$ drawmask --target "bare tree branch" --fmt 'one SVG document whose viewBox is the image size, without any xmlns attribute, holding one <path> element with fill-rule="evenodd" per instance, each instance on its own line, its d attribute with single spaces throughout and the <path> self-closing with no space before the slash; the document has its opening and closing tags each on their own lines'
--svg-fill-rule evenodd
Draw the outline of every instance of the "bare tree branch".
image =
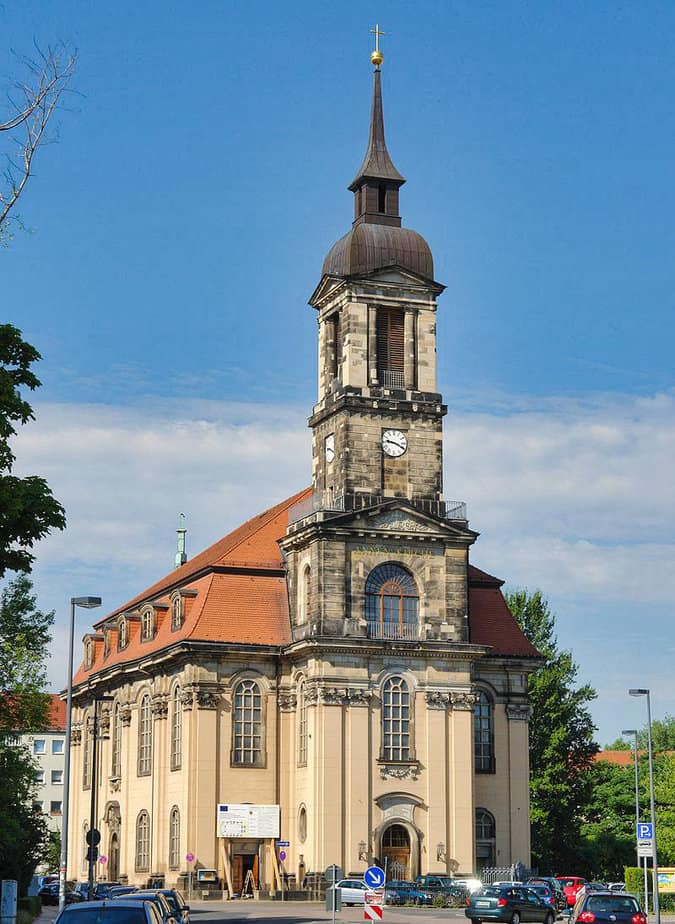
<svg viewBox="0 0 675 924">
<path fill-rule="evenodd" d="M 38 148 L 50 140 L 46 133 L 51 118 L 59 106 L 75 71 L 78 53 L 61 44 L 43 51 L 36 45 L 36 58 L 24 58 L 22 63 L 27 72 L 27 80 L 23 82 L 17 81 L 7 99 L 9 114 L 5 120 L 0 122 L 0 132 L 7 132 L 7 142 L 11 151 L 5 153 L 6 167 L 4 174 L 4 183 L 0 188 L 0 232 L 10 213 L 21 195 L 32 172 L 33 159 Z"/>
</svg>

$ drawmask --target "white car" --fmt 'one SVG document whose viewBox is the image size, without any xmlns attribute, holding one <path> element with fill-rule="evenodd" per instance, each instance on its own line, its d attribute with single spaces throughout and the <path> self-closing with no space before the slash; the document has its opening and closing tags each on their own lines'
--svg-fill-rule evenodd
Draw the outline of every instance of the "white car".
<svg viewBox="0 0 675 924">
<path fill-rule="evenodd" d="M 336 883 L 335 888 L 339 889 L 341 893 L 341 900 L 343 904 L 348 905 L 364 904 L 365 900 L 364 898 L 365 892 L 370 890 L 363 881 L 352 879 L 343 879 Z M 330 886 L 331 890 L 334 887 Z"/>
</svg>

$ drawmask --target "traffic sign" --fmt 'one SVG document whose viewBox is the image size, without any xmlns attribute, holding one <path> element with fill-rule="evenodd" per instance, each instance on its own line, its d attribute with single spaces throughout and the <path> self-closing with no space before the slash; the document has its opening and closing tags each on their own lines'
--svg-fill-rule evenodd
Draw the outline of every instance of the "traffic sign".
<svg viewBox="0 0 675 924">
<path fill-rule="evenodd" d="M 106 864 L 107 862 L 107 856 L 105 855 L 101 855 L 99 858 L 99 862 L 102 864 Z"/>
<path fill-rule="evenodd" d="M 377 889 L 384 885 L 385 879 L 385 873 L 379 866 L 372 866 L 367 868 L 364 874 L 363 879 L 366 885 L 371 889 Z"/>
<path fill-rule="evenodd" d="M 286 853 L 284 850 L 280 850 L 279 853 L 279 859 L 283 862 L 286 858 Z"/>
<path fill-rule="evenodd" d="M 186 861 L 190 863 L 194 862 L 195 858 L 195 856 L 192 852 L 188 852 L 185 857 Z"/>
<path fill-rule="evenodd" d="M 644 841 L 642 842 L 638 842 L 637 853 L 638 857 L 653 857 L 653 841 Z"/>
<path fill-rule="evenodd" d="M 275 840 L 275 845 L 282 848 L 290 846 L 290 842 L 286 840 Z"/>
<path fill-rule="evenodd" d="M 636 832 L 638 840 L 653 840 L 653 823 L 638 823 Z"/>
<path fill-rule="evenodd" d="M 364 920 L 372 920 L 379 921 L 383 919 L 383 910 L 385 894 L 383 889 L 365 891 L 364 896 Z M 373 869 L 379 869 L 377 866 Z"/>
</svg>

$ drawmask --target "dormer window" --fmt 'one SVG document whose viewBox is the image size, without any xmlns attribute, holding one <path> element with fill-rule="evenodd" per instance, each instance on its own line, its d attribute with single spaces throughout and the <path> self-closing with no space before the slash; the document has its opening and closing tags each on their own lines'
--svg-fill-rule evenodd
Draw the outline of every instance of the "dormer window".
<svg viewBox="0 0 675 924">
<path fill-rule="evenodd" d="M 104 657 L 108 657 L 110 653 L 111 641 L 112 630 L 107 627 L 104 630 Z"/>
<path fill-rule="evenodd" d="M 173 597 L 172 604 L 172 608 L 171 625 L 172 631 L 176 631 L 181 628 L 183 621 L 183 600 L 179 593 Z"/>
<path fill-rule="evenodd" d="M 151 640 L 154 636 L 155 623 L 154 618 L 154 611 L 152 607 L 146 607 L 141 614 L 141 637 L 142 641 Z"/>
<path fill-rule="evenodd" d="M 84 665 L 86 670 L 88 670 L 92 667 L 93 661 L 93 642 L 91 638 L 86 638 L 84 645 Z"/>
<path fill-rule="evenodd" d="M 118 650 L 123 650 L 128 645 L 128 624 L 126 618 L 122 617 L 119 622 L 118 631 Z"/>
</svg>

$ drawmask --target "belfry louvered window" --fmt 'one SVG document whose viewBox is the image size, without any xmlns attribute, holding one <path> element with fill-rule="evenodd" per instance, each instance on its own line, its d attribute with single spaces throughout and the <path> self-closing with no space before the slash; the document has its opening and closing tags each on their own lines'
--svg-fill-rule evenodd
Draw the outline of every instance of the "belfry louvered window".
<svg viewBox="0 0 675 924">
<path fill-rule="evenodd" d="M 387 563 L 374 568 L 368 576 L 365 588 L 366 616 L 369 638 L 380 638 L 417 639 L 419 630 L 418 625 L 419 594 L 414 579 L 410 573 L 397 564 Z"/>
<path fill-rule="evenodd" d="M 234 694 L 233 736 L 232 763 L 238 765 L 259 766 L 263 764 L 262 741 L 262 698 L 259 685 L 254 680 L 243 680 L 236 686 Z"/>
<path fill-rule="evenodd" d="M 382 692 L 382 759 L 389 761 L 398 761 L 409 760 L 411 756 L 410 739 L 410 695 L 406 681 L 401 676 L 392 676 L 385 682 Z"/>
<path fill-rule="evenodd" d="M 377 373 L 379 383 L 385 387 L 404 388 L 404 309 L 385 309 L 381 308 L 377 310 L 376 329 Z"/>
</svg>

